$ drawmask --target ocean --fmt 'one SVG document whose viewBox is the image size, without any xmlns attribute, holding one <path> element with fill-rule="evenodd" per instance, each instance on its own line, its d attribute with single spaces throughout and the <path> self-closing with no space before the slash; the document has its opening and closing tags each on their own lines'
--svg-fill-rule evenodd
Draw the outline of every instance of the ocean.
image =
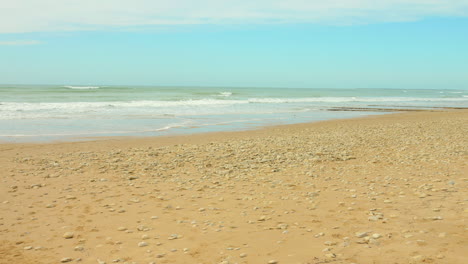
<svg viewBox="0 0 468 264">
<path fill-rule="evenodd" d="M 270 125 L 290 124 L 379 114 L 391 112 L 383 109 L 426 109 L 444 107 L 468 107 L 468 90 L 446 89 L 442 90 L 426 89 L 317 89 L 267 88 L 203 87 L 74 86 L 41 85 L 1 85 L 0 90 L 0 142 L 39 142 L 85 140 L 108 136 L 148 136 L 171 135 L 205 132 L 244 130 Z"/>
</svg>

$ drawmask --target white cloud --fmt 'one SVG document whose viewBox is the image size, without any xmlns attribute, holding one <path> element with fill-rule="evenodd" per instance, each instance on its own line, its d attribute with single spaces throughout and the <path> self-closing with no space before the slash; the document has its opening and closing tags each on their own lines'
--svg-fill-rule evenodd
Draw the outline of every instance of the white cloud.
<svg viewBox="0 0 468 264">
<path fill-rule="evenodd" d="M 0 46 L 3 45 L 10 46 L 14 46 L 31 45 L 35 45 L 42 44 L 42 42 L 34 40 L 11 40 L 9 41 L 0 41 Z"/>
<path fill-rule="evenodd" d="M 356 24 L 418 20 L 426 17 L 437 16 L 468 16 L 468 0 L 1 0 L 0 7 L 0 33 L 88 30 L 106 29 L 110 27 L 121 28 L 154 25 L 208 24 L 251 24 L 284 23 Z"/>
</svg>

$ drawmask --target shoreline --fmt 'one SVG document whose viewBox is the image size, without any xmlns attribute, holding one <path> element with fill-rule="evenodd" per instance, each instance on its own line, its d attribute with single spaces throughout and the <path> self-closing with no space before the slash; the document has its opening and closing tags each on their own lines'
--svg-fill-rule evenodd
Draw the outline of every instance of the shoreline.
<svg viewBox="0 0 468 264">
<path fill-rule="evenodd" d="M 41 145 L 58 144 L 75 143 L 94 142 L 114 140 L 144 140 L 161 138 L 163 139 L 181 137 L 187 137 L 198 136 L 222 134 L 239 133 L 258 131 L 290 126 L 316 124 L 316 123 L 340 121 L 366 118 L 370 118 L 377 116 L 401 114 L 413 112 L 436 112 L 459 111 L 466 111 L 468 108 L 449 108 L 445 107 L 441 108 L 425 109 L 411 109 L 407 108 L 403 109 L 381 108 L 374 109 L 372 108 L 363 108 L 341 107 L 339 108 L 330 108 L 329 111 L 351 111 L 349 112 L 368 110 L 371 112 L 383 112 L 378 114 L 344 118 L 338 118 L 288 124 L 273 124 L 235 130 L 198 132 L 188 133 L 179 133 L 168 135 L 134 136 L 130 135 L 126 136 L 109 136 L 77 137 L 69 137 L 64 139 L 60 139 L 47 141 L 25 141 L 15 142 L 0 140 L 0 145 Z"/>
<path fill-rule="evenodd" d="M 368 116 L 392 114 L 396 113 L 419 112 L 461 111 L 468 109 L 461 107 L 434 107 L 426 108 L 407 106 L 404 108 L 398 108 L 397 106 L 389 108 L 373 107 L 334 107 L 323 109 L 322 110 L 329 113 L 338 112 L 347 113 L 358 112 L 363 115 L 348 116 L 338 117 L 340 116 L 329 117 L 325 119 L 318 117 L 314 120 L 307 121 L 283 122 L 279 121 L 265 124 L 246 123 L 244 124 L 240 123 L 238 128 L 232 127 L 225 130 L 222 124 L 215 125 L 210 125 L 204 129 L 203 126 L 174 127 L 172 132 L 162 130 L 162 134 L 159 135 L 155 134 L 143 135 L 147 133 L 155 133 L 158 129 L 153 131 L 149 130 L 128 132 L 117 132 L 123 135 L 97 135 L 100 134 L 116 134 L 112 132 L 88 132 L 84 134 L 50 134 L 7 136 L 0 137 L 0 144 L 44 144 L 55 143 L 78 142 L 105 140 L 109 138 L 142 138 L 161 137 L 184 136 L 209 133 L 216 133 L 250 131 L 272 127 L 288 125 L 314 123 L 318 122 L 327 121 L 359 118 Z"/>
<path fill-rule="evenodd" d="M 0 143 L 0 166 L 4 169 L 0 189 L 0 235 L 0 254 L 5 257 L 0 263 L 52 263 L 69 262 L 94 263 L 98 261 L 109 263 L 270 263 L 324 263 L 462 263 L 468 256 L 464 246 L 468 241 L 466 232 L 467 158 L 468 110 L 446 110 L 384 114 L 354 118 L 264 127 L 254 130 L 204 133 L 187 135 L 148 137 L 107 137 L 93 141 L 40 143 Z"/>
</svg>

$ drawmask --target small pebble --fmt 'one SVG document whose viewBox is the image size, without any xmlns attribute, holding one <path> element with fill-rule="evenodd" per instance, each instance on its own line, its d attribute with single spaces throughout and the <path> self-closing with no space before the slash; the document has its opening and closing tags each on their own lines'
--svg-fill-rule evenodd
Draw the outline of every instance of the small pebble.
<svg viewBox="0 0 468 264">
<path fill-rule="evenodd" d="M 138 243 L 138 247 L 144 247 L 148 246 L 148 243 L 143 241 Z"/>
<path fill-rule="evenodd" d="M 356 232 L 355 235 L 356 237 L 361 238 L 362 238 L 368 235 L 368 232 Z"/>
<path fill-rule="evenodd" d="M 63 236 L 63 238 L 68 239 L 70 239 L 74 237 L 74 233 L 72 232 L 66 232 Z"/>
<path fill-rule="evenodd" d="M 84 249 L 84 247 L 82 246 L 77 246 L 73 249 L 76 251 L 83 251 Z"/>
</svg>

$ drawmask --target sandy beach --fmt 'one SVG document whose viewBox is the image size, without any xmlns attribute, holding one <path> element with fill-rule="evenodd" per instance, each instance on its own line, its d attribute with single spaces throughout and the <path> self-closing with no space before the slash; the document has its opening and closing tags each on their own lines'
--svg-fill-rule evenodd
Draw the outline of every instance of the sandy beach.
<svg viewBox="0 0 468 264">
<path fill-rule="evenodd" d="M 354 119 L 271 127 L 252 131 L 213 133 L 171 137 L 141 138 L 110 138 L 96 141 L 41 144 L 0 144 L 0 150 L 0 263 L 204 263 L 270 263 L 348 263 L 468 263 L 467 201 L 468 195 L 468 110 L 441 110 L 383 115 Z"/>
</svg>

